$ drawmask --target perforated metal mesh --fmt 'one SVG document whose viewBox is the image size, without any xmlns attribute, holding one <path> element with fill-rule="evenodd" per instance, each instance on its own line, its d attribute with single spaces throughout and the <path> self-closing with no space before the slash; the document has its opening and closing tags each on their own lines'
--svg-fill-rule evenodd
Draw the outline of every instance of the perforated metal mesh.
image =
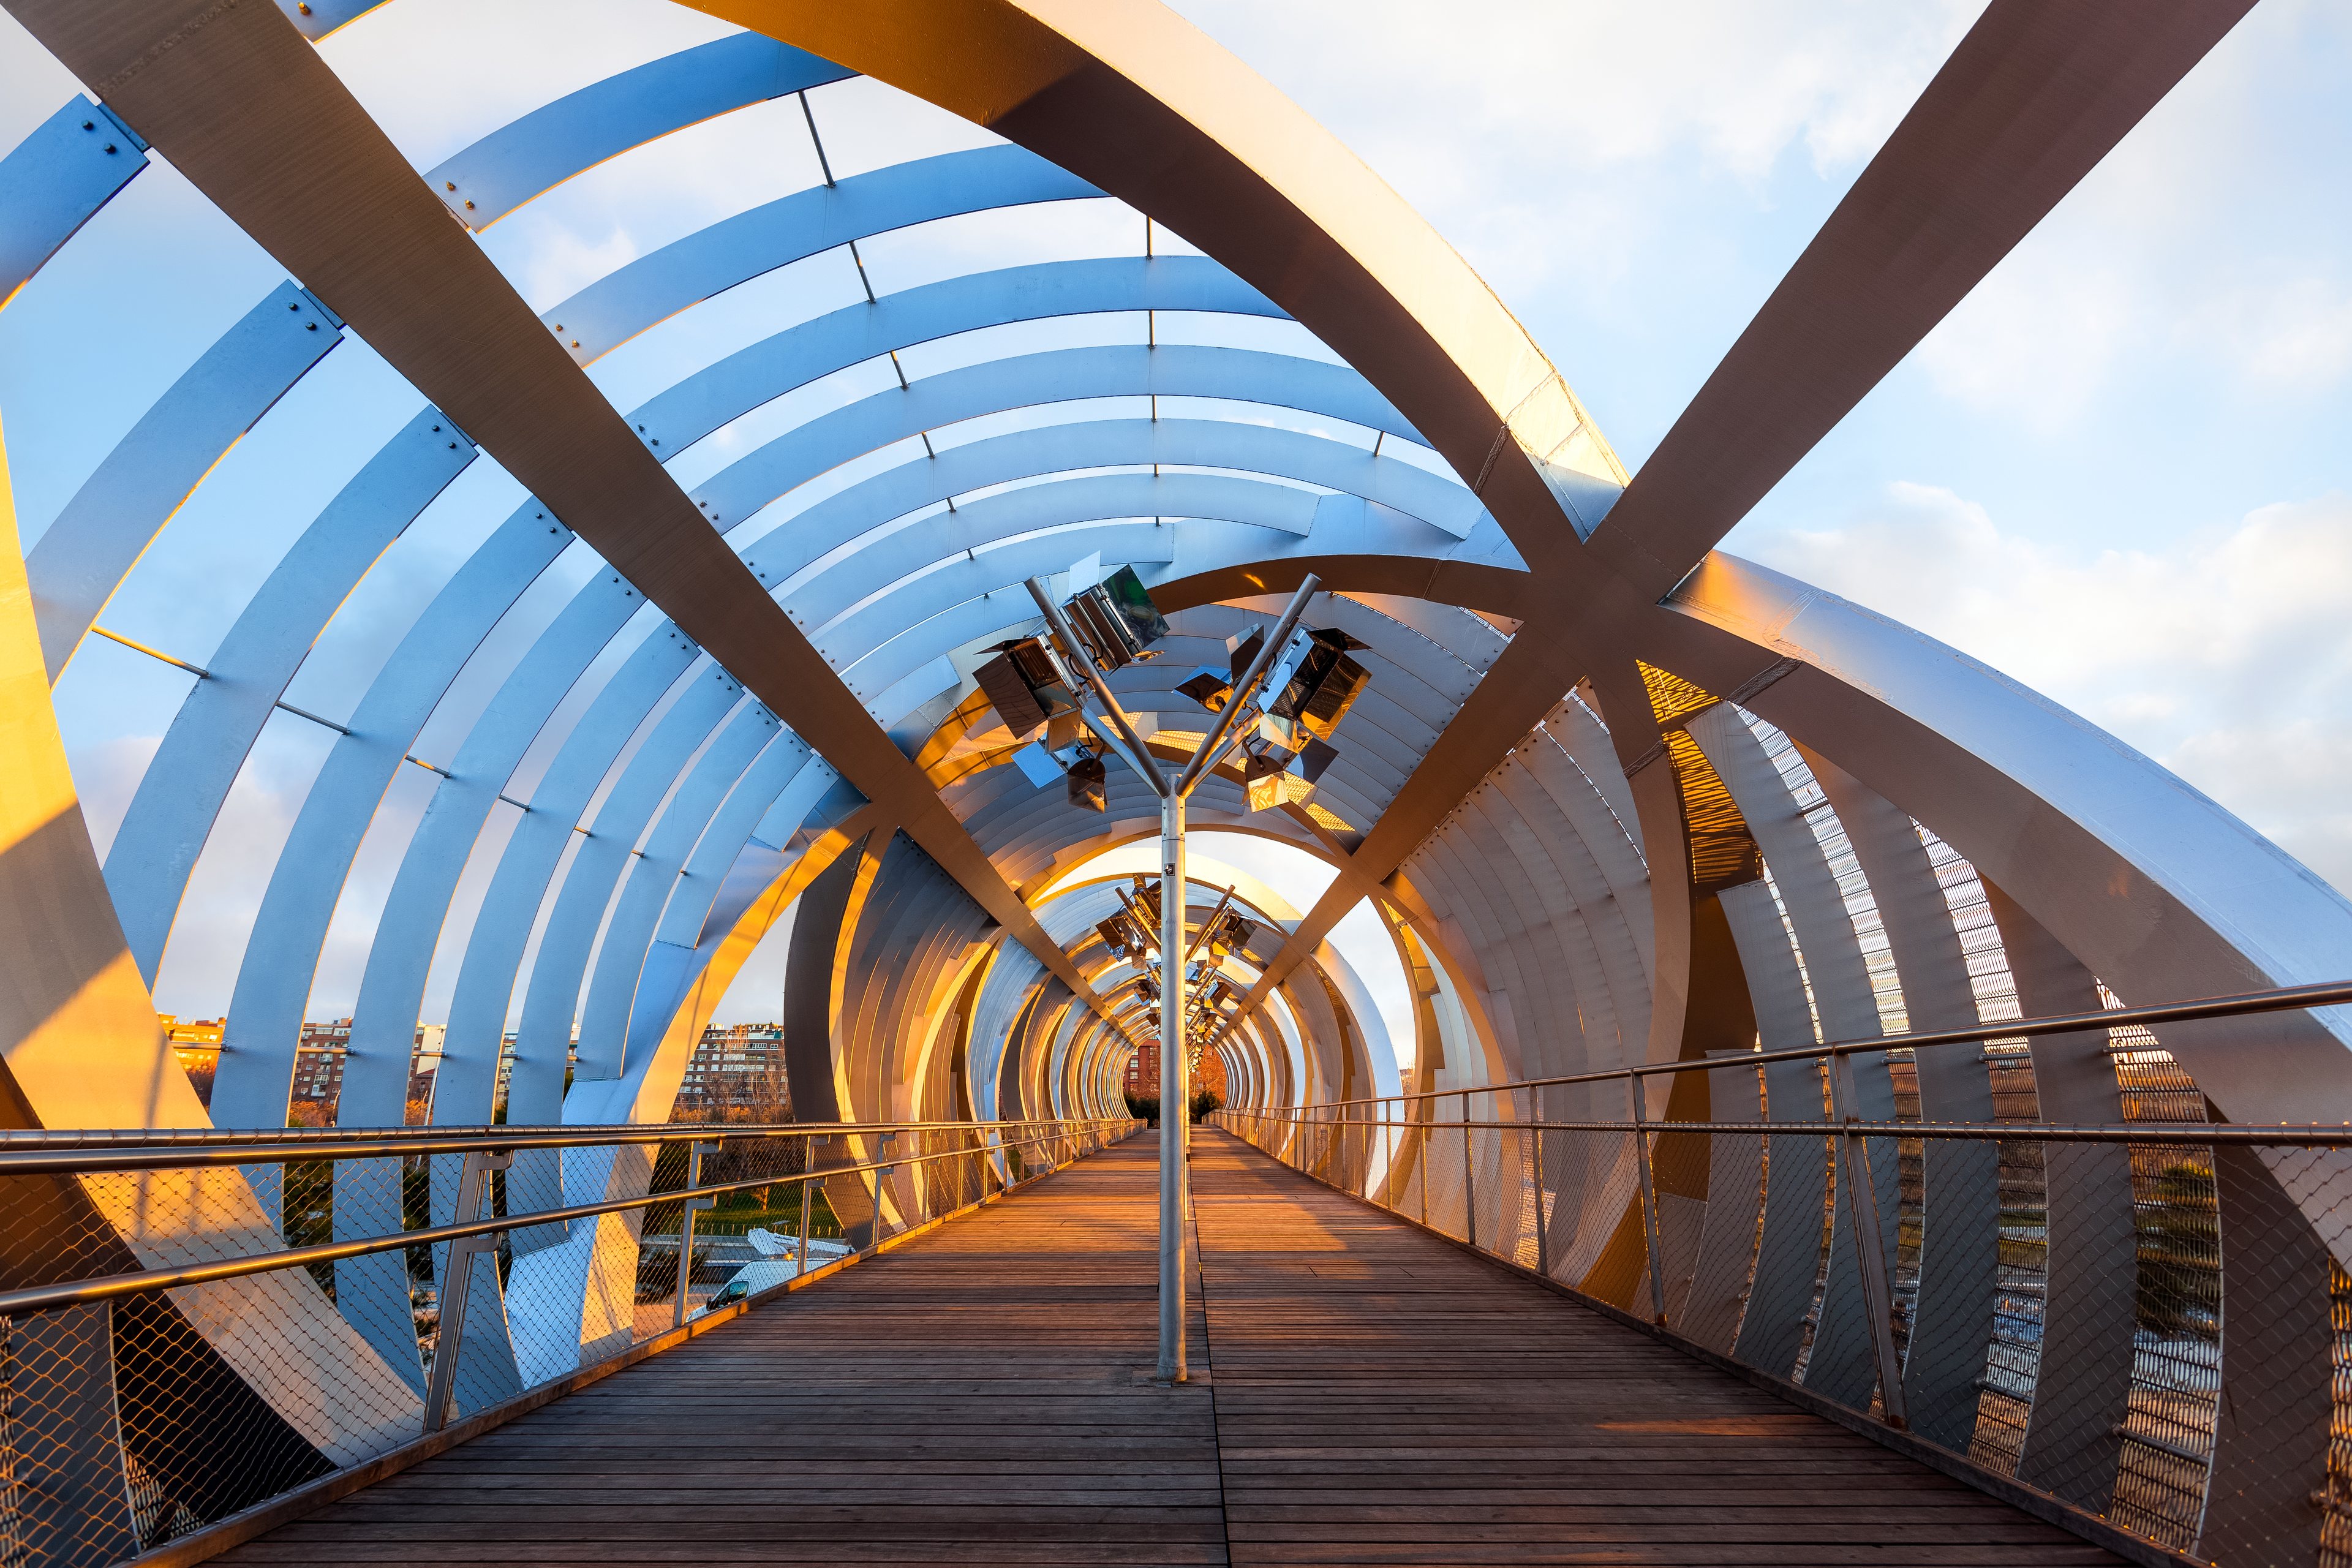
<svg viewBox="0 0 2352 1568">
<path fill-rule="evenodd" d="M 2118 1032 L 2125 1089 L 2139 1121 L 2060 1135 L 2015 1121 L 1912 1135 L 1916 1125 L 1665 1123 L 1655 1127 L 1535 1120 L 1526 1088 L 1474 1092 L 1465 1125 L 1461 1094 L 1276 1115 L 1226 1110 L 1215 1121 L 1303 1171 L 1815 1394 L 1879 1418 L 2148 1541 L 2223 1564 L 2352 1564 L 2352 1279 L 2336 1256 L 2352 1237 L 2352 1150 L 2342 1137 L 2292 1129 L 2216 1128 L 2201 1142 L 2201 1100 L 2171 1059 Z M 1334 1128 L 1348 1128 L 1387 1152 L 1379 1171 L 1327 1154 Z M 2002 1113 L 2032 1110 L 2029 1070 L 1998 1095 Z M 1864 1188 L 1876 1203 L 1874 1239 L 1856 1220 Z M 1885 1284 L 1869 1279 L 1862 1247 L 1875 1245 Z M 2025 1068 L 1990 1052 L 1996 1077 Z M 1916 1117 L 1916 1095 L 1903 1090 L 1897 1110 Z"/>
<path fill-rule="evenodd" d="M 1137 1125 L 1123 1121 L 810 1129 L 683 1128 L 653 1142 L 596 1136 L 598 1130 L 504 1129 L 502 1150 L 484 1131 L 398 1136 L 449 1152 L 364 1152 L 348 1146 L 378 1134 L 310 1133 L 238 1164 L 214 1163 L 220 1137 L 124 1134 L 0 1137 L 0 1565 L 78 1568 L 117 1563 L 432 1430 L 426 1410 L 445 1393 L 444 1419 L 459 1419 L 657 1339 L 688 1319 L 761 1293 L 1088 1153 Z M 189 1273 L 219 1264 L 231 1277 L 202 1279 Z M 154 1168 L 99 1168 L 143 1158 Z"/>
</svg>

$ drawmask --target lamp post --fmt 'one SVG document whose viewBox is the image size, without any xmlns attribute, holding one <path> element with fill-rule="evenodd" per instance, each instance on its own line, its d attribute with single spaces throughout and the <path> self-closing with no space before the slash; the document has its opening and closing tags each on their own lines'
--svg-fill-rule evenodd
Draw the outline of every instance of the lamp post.
<svg viewBox="0 0 2352 1568">
<path fill-rule="evenodd" d="M 1213 726 L 1178 776 L 1170 780 L 1144 743 L 1063 611 L 1037 577 L 1026 583 L 1081 686 L 1099 701 L 1108 728 L 1087 716 L 1106 747 L 1121 757 L 1155 793 L 1161 804 L 1160 968 L 1161 1137 L 1160 1153 L 1159 1317 L 1158 1381 L 1173 1384 L 1186 1379 L 1186 1223 L 1189 1217 L 1189 1065 L 1185 1040 L 1190 1000 L 1184 914 L 1186 800 L 1242 732 L 1238 723 L 1320 585 L 1312 573 L 1306 575 L 1271 635 L 1264 640 L 1245 674 L 1234 683 Z"/>
</svg>

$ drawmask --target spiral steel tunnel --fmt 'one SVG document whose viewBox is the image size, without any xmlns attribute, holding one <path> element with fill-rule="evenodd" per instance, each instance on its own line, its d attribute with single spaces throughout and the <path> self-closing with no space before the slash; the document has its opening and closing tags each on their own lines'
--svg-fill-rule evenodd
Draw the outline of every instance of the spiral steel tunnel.
<svg viewBox="0 0 2352 1568">
<path fill-rule="evenodd" d="M 400 1127 L 418 1023 L 446 1024 L 431 1124 L 667 1125 L 690 1055 L 744 964 L 789 920 L 784 1016 L 795 1115 L 856 1126 L 1122 1118 L 1149 973 L 1098 933 L 1128 884 L 1101 858 L 1157 837 L 1158 803 L 1116 766 L 1099 813 L 1032 780 L 974 672 L 1001 643 L 1042 630 L 1026 579 L 1076 587 L 1131 566 L 1169 621 L 1156 654 L 1109 677 L 1156 754 L 1181 761 L 1213 721 L 1180 687 L 1318 576 L 1307 623 L 1346 632 L 1369 678 L 1310 795 L 1255 810 L 1234 763 L 1194 797 L 1191 825 L 1311 857 L 1330 879 L 1310 908 L 1238 886 L 1250 937 L 1223 955 L 1213 1072 L 1263 1147 L 1304 1165 L 1300 1114 L 1367 1100 L 1464 1121 L 1458 1164 L 1395 1137 L 1327 1177 L 1364 1196 L 1548 1237 L 1547 1279 L 1853 1410 L 1890 1407 L 1849 1228 L 1814 1248 L 1836 1154 L 1790 1134 L 1604 1153 L 1515 1138 L 1508 1123 L 1822 1121 L 1819 1092 L 1769 1067 L 1511 1089 L 1536 1080 L 2340 981 L 2352 973 L 2352 904 L 2223 809 L 2086 721 L 1917 632 L 1715 546 L 2239 19 L 2251 0 L 2103 6 L 1993 0 L 1640 471 L 1629 474 L 1548 354 L 1425 221 L 1273 87 L 1150 0 L 688 0 L 708 39 L 666 54 L 608 37 L 583 55 L 632 60 L 418 165 L 333 64 L 396 3 L 4 0 L 84 89 L 0 161 L 0 298 L 10 310 L 65 310 L 43 284 L 107 258 L 106 206 L 167 179 L 283 271 L 181 368 L 37 538 L 0 549 L 0 1050 L 17 1129 L 281 1129 L 321 964 L 357 966 L 339 1124 Z M 1872 1165 L 1886 1265 L 1907 1282 L 1896 1393 L 1910 1436 L 2090 1516 L 2114 1512 L 2157 1403 L 2204 1399 L 2187 1526 L 2141 1532 L 2210 1563 L 2331 1562 L 2347 1497 L 2343 1150 L 2226 1150 L 2210 1162 L 2222 1317 L 2211 1367 L 2169 1383 L 2132 1310 L 2153 1180 L 2114 1143 L 2052 1152 L 2033 1365 L 2016 1373 L 2011 1212 L 1990 1143 Z M 2121 1127 L 2153 1066 L 2200 1121 L 2352 1123 L 2352 1021 L 2316 1006 L 2057 1035 L 1933 1056 L 1855 1055 L 1843 1110 L 1864 1121 Z M 397 1253 L 191 1288 L 168 1310 L 222 1398 L 320 1474 L 365 1464 L 414 1435 L 427 1389 Z M 524 1232 L 477 1280 L 460 1412 L 487 1408 L 593 1360 L 624 1229 L 614 1219 Z M 521 275 L 494 228 L 576 179 L 690 144 L 717 181 L 766 192 L 782 137 L 812 179 L 554 288 Z M 157 1032 L 152 994 L 232 863 L 255 887 L 207 1108 Z M 102 842 L 87 825 L 58 726 L 132 728 L 88 662 L 131 660 L 162 736 Z M 208 1219 L 99 1205 L 125 1266 L 163 1267 L 205 1237 L 288 1235 L 277 1180 L 226 1168 Z M 159 564 L 205 547 L 260 551 L 199 613 L 109 625 Z M 646 1194 L 649 1164 L 520 1152 L 501 1192 L 577 1205 Z M 1331 933 L 1369 903 L 1410 983 L 1410 1033 L 1393 1032 Z M 283 831 L 257 846 L 232 807 L 241 780 L 299 752 Z M 358 1161 L 338 1170 L 337 1238 L 402 1225 Z M 919 1211 L 904 1169 L 835 1203 L 875 1236 Z M 17 1318 L 19 1360 L 105 1331 Z M 240 534 L 244 511 L 273 493 L 306 509 Z M 433 1220 L 457 1214 L 456 1174 L 435 1166 Z M 36 1230 L 16 1237 L 16 1284 L 41 1274 Z M 1232 879 L 1199 877 L 1186 900 L 1197 921 Z M 319 446 L 274 491 L 268 462 Z"/>
</svg>

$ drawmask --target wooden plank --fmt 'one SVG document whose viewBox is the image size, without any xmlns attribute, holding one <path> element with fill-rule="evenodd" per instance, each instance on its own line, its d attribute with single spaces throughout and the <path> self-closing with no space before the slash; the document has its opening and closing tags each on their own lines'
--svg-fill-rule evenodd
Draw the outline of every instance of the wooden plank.
<svg viewBox="0 0 2352 1568">
<path fill-rule="evenodd" d="M 1204 1134 L 1196 1143 L 1195 1195 L 1231 1559 L 1234 1563 L 1643 1563 L 1659 1564 L 2117 1563 L 2118 1559 L 2046 1523 L 1773 1397 L 1287 1170 L 1228 1137 Z"/>
<path fill-rule="evenodd" d="M 1195 1219 L 1203 1265 L 1192 1300 L 1192 1386 L 1163 1391 L 1147 1381 L 1155 1321 L 1156 1144 L 1139 1138 L 808 1291 L 799 1292 L 230 1552 L 229 1563 L 1215 1563 L 2074 1564 L 2118 1561 L 2080 1540 L 1278 1167 L 1237 1142 L 1205 1131 L 1196 1142 Z"/>
</svg>

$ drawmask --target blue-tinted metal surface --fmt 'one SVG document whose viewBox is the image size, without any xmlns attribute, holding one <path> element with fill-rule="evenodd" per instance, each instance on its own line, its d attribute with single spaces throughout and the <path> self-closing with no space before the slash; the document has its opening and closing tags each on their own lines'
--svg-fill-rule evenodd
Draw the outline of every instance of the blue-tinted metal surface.
<svg viewBox="0 0 2352 1568">
<path fill-rule="evenodd" d="M 877 475 L 811 507 L 766 536 L 746 554 L 765 579 L 798 591 L 798 575 L 812 563 L 854 542 L 853 556 L 895 563 L 900 572 L 992 538 L 981 521 L 1004 496 L 963 503 L 957 514 L 974 532 L 926 536 L 919 523 L 892 521 L 961 495 L 1014 482 L 1090 468 L 1156 467 L 1207 468 L 1289 479 L 1370 499 L 1459 538 L 1467 538 L 1484 510 L 1468 489 L 1419 468 L 1320 437 L 1239 422 L 1186 419 L 1102 419 L 1058 424 L 957 445 Z M 1302 532 L 1312 525 L 1317 496 L 1300 489 L 1290 510 L 1261 508 L 1244 518 L 1197 500 L 1187 503 L 1199 512 Z M 838 603 L 854 605 L 863 593 L 843 589 Z"/>
<path fill-rule="evenodd" d="M 699 654 L 692 643 L 665 624 L 647 636 L 594 700 L 559 749 L 530 797 L 531 809 L 511 832 L 470 933 L 452 995 L 443 1063 L 431 1112 L 436 1124 L 485 1125 L 492 1114 L 496 1073 L 510 998 L 537 912 L 555 870 L 596 787 L 646 716 Z"/>
<path fill-rule="evenodd" d="M 508 780 L 557 705 L 614 635 L 643 605 L 642 598 L 605 571 L 579 591 L 532 646 L 460 744 L 410 841 L 376 928 L 353 1015 L 338 1121 L 347 1125 L 394 1125 L 399 1121 L 409 1070 L 407 1058 L 435 948 L 459 876 Z"/>
<path fill-rule="evenodd" d="M 562 1120 L 563 1080 L 586 964 L 615 886 L 660 801 L 676 778 L 679 757 L 693 754 L 741 698 L 740 685 L 715 667 L 700 665 L 606 795 L 562 879 L 534 958 L 518 1034 L 509 1090 L 509 1120 L 543 1124 Z"/>
<path fill-rule="evenodd" d="M 385 5 L 388 0 L 278 0 L 278 7 L 306 37 L 316 42 L 359 17 Z"/>
<path fill-rule="evenodd" d="M 283 1125 L 297 1041 L 320 946 L 352 860 L 383 792 L 451 680 L 525 587 L 571 542 L 571 534 L 528 500 L 458 570 L 402 639 L 349 721 L 351 732 L 337 741 L 311 786 L 270 878 L 234 990 L 213 1100 L 215 1124 L 251 1127 Z M 412 1048 L 404 1043 L 396 1054 L 404 1072 Z M 370 1072 L 354 1053 L 346 1067 Z"/>
<path fill-rule="evenodd" d="M 795 736 L 780 737 L 743 776 L 711 818 L 671 888 L 652 940 L 646 945 L 630 1007 L 623 1058 L 625 1078 L 640 1078 L 661 1044 L 689 984 L 706 965 L 742 910 L 788 862 L 772 841 L 755 842 L 754 829 L 779 816 L 793 829 L 830 787 L 835 777 Z M 744 868 L 751 870 L 735 908 L 722 910 L 718 901 Z"/>
<path fill-rule="evenodd" d="M 626 877 L 610 910 L 582 1003 L 574 1081 L 621 1078 L 632 1005 L 656 926 L 690 852 L 712 816 L 759 755 L 773 742 L 790 744 L 776 719 L 755 702 L 740 710 L 676 784 L 654 827 L 626 868 Z"/>
<path fill-rule="evenodd" d="M 618 268 L 541 315 L 579 363 L 587 364 L 670 315 L 772 269 L 869 236 L 941 218 L 1004 206 L 1100 196 L 1095 188 L 1018 147 L 1008 145 L 960 152 L 895 165 L 789 195 L 708 226 Z"/>
<path fill-rule="evenodd" d="M 152 986 L 185 884 L 245 758 L 322 627 L 383 551 L 476 456 L 476 450 L 437 411 L 427 407 L 371 460 L 291 546 L 205 666 L 210 676 L 191 689 L 146 771 L 108 854 L 104 870 L 132 953 Z"/>
<path fill-rule="evenodd" d="M 337 1120 L 344 1125 L 395 1125 L 403 1121 L 412 1046 L 432 958 L 459 878 L 509 776 L 556 706 L 609 638 L 644 603 L 614 575 L 605 572 L 582 589 L 534 644 L 460 745 L 411 839 L 373 938 L 352 1021 Z M 464 1387 L 468 1409 L 520 1390 L 500 1319 L 488 1337 L 473 1332 L 469 1317 Z M 405 1269 L 358 1271 L 339 1284 L 338 1304 L 368 1318 L 394 1314 L 408 1296 Z M 454 1216 L 456 1162 L 436 1161 L 435 1205 Z M 495 1269 L 475 1281 L 487 1303 L 498 1300 Z M 371 1307 L 360 1300 L 369 1291 L 391 1293 Z M 374 1191 L 395 1192 L 397 1184 L 382 1183 Z"/>
<path fill-rule="evenodd" d="M 972 274 L 884 296 L 876 303 L 853 305 L 803 323 L 739 351 L 644 404 L 628 417 L 631 425 L 665 460 L 744 413 L 824 375 L 917 343 L 988 327 L 1068 315 L 1149 310 L 1209 311 L 1286 319 L 1278 308 L 1217 263 L 1196 258 L 1118 258 L 1041 264 Z"/>
<path fill-rule="evenodd" d="M 1326 416 L 1417 441 L 1410 426 L 1353 371 L 1309 360 L 1254 351 L 1174 345 L 1154 349 L 1139 344 L 1052 351 L 985 363 L 913 380 L 906 389 L 889 388 L 810 420 L 735 459 L 693 492 L 721 528 L 736 526 L 772 500 L 836 465 L 919 435 L 987 415 L 1076 400 L 1126 396 L 1189 396 L 1258 403 Z"/>
<path fill-rule="evenodd" d="M 340 341 L 340 323 L 296 284 L 282 283 L 212 346 L 132 427 L 73 497 L 26 558 L 47 671 L 54 682 L 122 579 L 177 509 L 236 441 L 311 366 Z"/>
<path fill-rule="evenodd" d="M 0 160 L 0 309 L 108 201 L 146 165 L 144 142 L 101 106 L 78 94 Z"/>
<path fill-rule="evenodd" d="M 745 106 L 857 74 L 759 34 L 742 33 L 671 55 L 596 82 L 529 113 L 445 161 L 425 175 L 433 189 L 470 228 L 481 229 L 557 184 L 624 152 L 688 126 Z"/>
</svg>

